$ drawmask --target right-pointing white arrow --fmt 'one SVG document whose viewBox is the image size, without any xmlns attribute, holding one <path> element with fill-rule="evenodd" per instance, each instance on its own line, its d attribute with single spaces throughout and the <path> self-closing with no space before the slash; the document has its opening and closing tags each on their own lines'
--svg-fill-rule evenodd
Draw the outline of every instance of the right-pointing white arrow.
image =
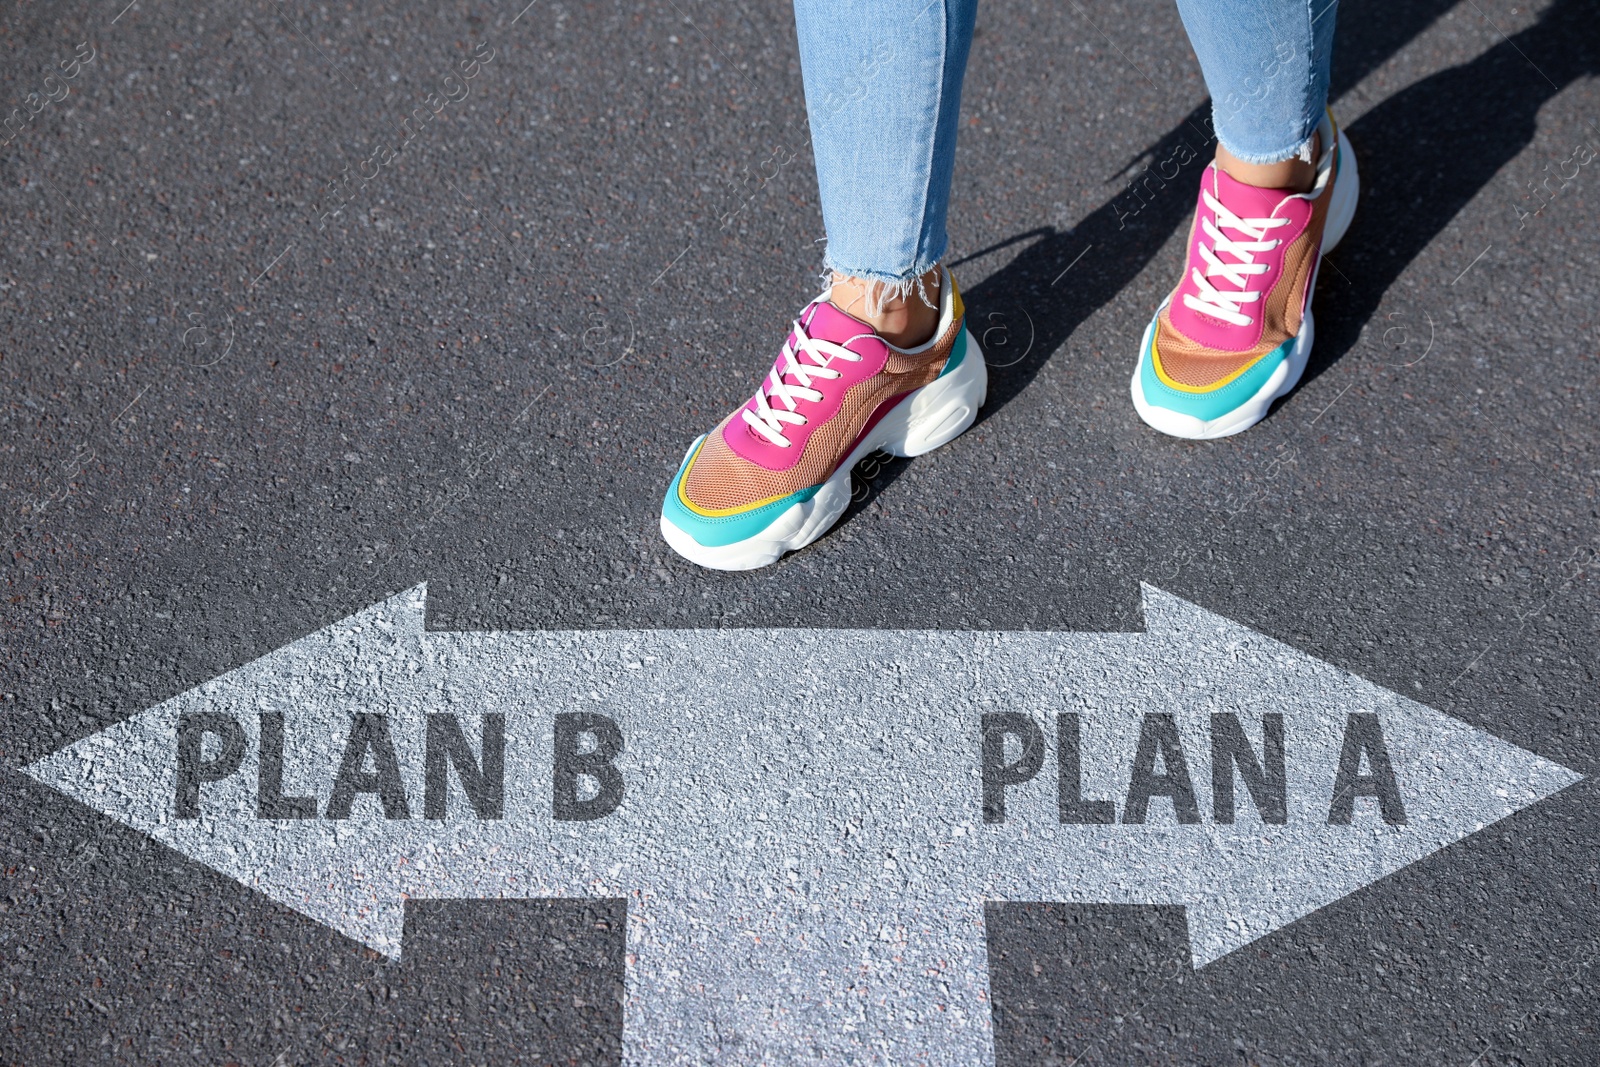
<svg viewBox="0 0 1600 1067">
<path fill-rule="evenodd" d="M 986 899 L 1185 904 L 1197 968 L 1580 779 L 1571 771 L 1146 585 L 1146 633 L 765 630 L 427 633 L 420 585 L 62 750 L 28 768 L 39 780 L 384 953 L 400 954 L 404 900 L 422 897 L 622 896 L 630 907 L 624 1052 L 627 1063 L 979 1063 L 992 1057 L 982 905 Z"/>
</svg>

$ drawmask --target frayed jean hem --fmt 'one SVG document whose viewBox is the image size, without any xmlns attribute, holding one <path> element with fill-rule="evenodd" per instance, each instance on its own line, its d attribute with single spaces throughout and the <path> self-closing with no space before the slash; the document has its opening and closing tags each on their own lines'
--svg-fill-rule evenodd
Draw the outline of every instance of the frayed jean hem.
<svg viewBox="0 0 1600 1067">
<path fill-rule="evenodd" d="M 1248 152 L 1236 150 L 1224 137 L 1218 136 L 1218 143 L 1228 150 L 1230 154 L 1243 163 L 1259 165 L 1274 164 L 1298 157 L 1309 162 L 1315 162 L 1309 158 L 1316 136 L 1316 126 L 1314 125 L 1310 134 L 1282 149 L 1276 149 L 1263 152 Z"/>
<path fill-rule="evenodd" d="M 848 266 L 837 262 L 831 255 L 825 256 L 821 278 L 824 290 L 831 287 L 834 273 L 869 282 L 868 293 L 869 314 L 878 315 L 892 301 L 909 299 L 913 294 L 919 295 L 923 302 L 936 307 L 937 303 L 927 292 L 922 278 L 940 263 L 948 244 L 947 239 L 936 256 L 920 256 L 913 266 L 904 271 L 887 271 Z"/>
</svg>

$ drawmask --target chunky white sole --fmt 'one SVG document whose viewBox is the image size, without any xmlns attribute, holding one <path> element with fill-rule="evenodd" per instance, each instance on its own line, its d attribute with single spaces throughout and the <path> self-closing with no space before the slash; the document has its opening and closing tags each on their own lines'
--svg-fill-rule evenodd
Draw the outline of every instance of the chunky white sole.
<svg viewBox="0 0 1600 1067">
<path fill-rule="evenodd" d="M 966 353 L 959 367 L 906 397 L 877 424 L 813 496 L 788 508 L 758 535 L 730 545 L 715 547 L 701 545 L 666 517 L 660 519 L 662 536 L 676 552 L 702 567 L 731 571 L 755 569 L 776 562 L 783 554 L 803 548 L 819 538 L 841 517 L 851 501 L 851 472 L 856 463 L 878 449 L 902 457 L 919 456 L 953 440 L 971 426 L 987 397 L 987 368 L 976 338 L 968 331 Z"/>
<path fill-rule="evenodd" d="M 1137 413 L 1146 424 L 1168 435 L 1188 439 L 1215 439 L 1237 434 L 1263 420 L 1275 401 L 1290 392 L 1303 376 L 1315 336 L 1314 320 L 1310 304 L 1320 270 L 1321 259 L 1339 243 L 1352 222 L 1359 196 L 1360 184 L 1355 157 L 1343 129 L 1339 132 L 1340 173 L 1334 186 L 1319 259 L 1307 291 L 1303 321 L 1291 353 L 1248 401 L 1216 419 L 1205 420 L 1148 403 L 1142 388 L 1141 368 L 1160 314 L 1168 302 L 1164 301 L 1142 336 L 1140 354 L 1131 381 L 1131 395 Z"/>
</svg>

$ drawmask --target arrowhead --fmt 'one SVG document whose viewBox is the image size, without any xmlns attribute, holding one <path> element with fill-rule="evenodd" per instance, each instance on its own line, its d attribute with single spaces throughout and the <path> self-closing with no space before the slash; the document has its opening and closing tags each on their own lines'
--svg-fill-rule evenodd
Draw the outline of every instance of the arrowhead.
<svg viewBox="0 0 1600 1067">
<path fill-rule="evenodd" d="M 564 644 L 561 635 L 532 635 L 520 644 L 479 634 L 424 641 L 425 586 L 419 585 L 54 753 L 27 768 L 33 778 L 386 955 L 400 955 L 405 898 L 420 895 L 555 895 L 595 889 L 607 840 L 630 841 L 628 820 L 584 846 L 569 837 L 554 849 L 542 816 L 512 833 L 510 821 L 472 830 L 470 821 L 455 821 L 422 834 L 420 766 L 401 767 L 412 818 L 390 820 L 368 806 L 354 818 L 255 819 L 261 753 L 259 712 L 284 711 L 294 723 L 284 742 L 284 795 L 326 798 L 355 712 L 393 712 L 396 746 L 417 753 L 424 710 L 452 706 L 517 711 L 528 697 L 512 660 Z M 1130 850 L 1078 852 L 1070 865 L 1038 864 L 1060 899 L 1143 899 L 1187 904 L 1194 964 L 1201 967 L 1581 779 L 1560 766 L 1154 587 L 1144 586 L 1147 637 L 1071 643 L 1044 635 L 1004 635 L 1048 685 L 1065 664 L 1080 664 L 1074 684 L 1128 721 L 1149 710 L 1179 713 L 1197 790 L 1206 797 L 1211 753 L 1204 739 L 1210 713 L 1238 711 L 1259 746 L 1262 712 L 1281 713 L 1285 721 L 1287 823 L 1264 824 L 1240 781 L 1236 824 L 1201 826 L 1105 827 Z M 1352 714 L 1377 719 L 1404 808 L 1404 821 L 1386 822 L 1373 798 L 1358 798 L 1349 824 L 1330 823 L 1330 808 Z M 237 766 L 204 785 L 198 818 L 176 818 L 178 723 L 195 712 L 225 715 L 239 726 Z M 892 658 L 929 635 L 883 632 L 867 652 Z M 584 669 L 537 683 L 569 686 L 601 669 L 584 657 Z M 937 754 L 956 773 L 967 750 L 959 745 Z M 668 660 L 685 637 L 651 637 Z M 1085 766 L 1128 766 L 1120 749 Z M 629 650 L 644 637 L 619 632 L 609 640 Z M 220 738 L 208 735 L 202 758 L 216 761 Z M 1085 860 L 1105 858 L 1092 886 Z M 517 851 L 514 865 L 495 858 L 504 847 Z M 524 790 L 520 811 L 543 805 Z M 1076 849 L 1091 839 L 1074 827 Z"/>
<path fill-rule="evenodd" d="M 236 813 L 255 809 L 259 743 L 258 712 L 316 708 L 336 717 L 402 700 L 424 670 L 422 648 L 426 587 L 420 584 L 38 760 L 24 770 L 35 779 L 304 914 L 391 957 L 400 955 L 404 896 L 386 891 L 382 880 L 366 878 L 372 831 L 368 827 L 317 819 L 294 822 L 224 819 L 206 814 L 206 810 Z M 207 785 L 200 818 L 174 818 L 177 725 L 182 714 L 217 711 L 237 721 L 243 733 L 244 755 L 238 769 L 224 779 Z"/>
<path fill-rule="evenodd" d="M 1286 825 L 1263 825 L 1245 800 L 1237 827 L 1217 827 L 1212 845 L 1219 856 L 1209 885 L 1192 890 L 1187 906 L 1192 958 L 1198 968 L 1583 779 L 1578 774 L 1451 717 L 1149 585 L 1142 586 L 1148 632 L 1161 640 L 1155 644 L 1172 705 L 1221 712 L 1243 707 L 1283 712 L 1289 774 L 1289 817 Z M 1375 800 L 1358 800 L 1352 825 L 1329 824 L 1334 785 L 1350 713 L 1376 713 L 1405 806 L 1405 823 L 1389 824 L 1380 817 Z M 1209 752 L 1194 776 L 1198 787 L 1208 783 Z"/>
</svg>

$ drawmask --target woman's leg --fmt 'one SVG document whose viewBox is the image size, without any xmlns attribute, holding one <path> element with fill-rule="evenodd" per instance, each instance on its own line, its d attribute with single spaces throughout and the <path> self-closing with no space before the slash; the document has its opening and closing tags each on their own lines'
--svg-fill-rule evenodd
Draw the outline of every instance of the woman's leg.
<svg viewBox="0 0 1600 1067">
<path fill-rule="evenodd" d="M 947 250 L 946 215 L 957 140 L 960 94 L 976 12 L 976 0 L 794 0 L 809 122 L 827 239 L 826 267 L 835 273 L 834 303 L 869 322 L 895 344 L 916 344 L 930 336 L 937 319 L 939 272 L 934 269 Z"/>
<path fill-rule="evenodd" d="M 850 504 L 852 466 L 876 449 L 912 457 L 937 447 L 968 429 L 986 396 L 987 374 L 979 347 L 965 327 L 962 302 L 940 261 L 946 250 L 945 218 L 954 159 L 960 93 L 977 0 L 795 0 L 806 96 L 827 237 L 826 266 L 834 272 L 832 290 L 803 309 L 755 395 L 692 444 L 662 503 L 661 530 L 669 545 L 691 561 L 720 570 L 763 566 L 820 538 Z"/>
<path fill-rule="evenodd" d="M 1182 276 L 1145 331 L 1130 388 L 1135 408 L 1148 425 L 1175 436 L 1208 439 L 1240 432 L 1264 418 L 1274 402 L 1298 384 L 1315 338 L 1310 300 L 1322 254 L 1340 240 L 1353 214 L 1359 186 L 1354 159 L 1325 109 L 1336 0 L 1177 0 L 1211 94 L 1218 145 L 1215 161 L 1203 171 Z"/>
<path fill-rule="evenodd" d="M 1213 120 L 1223 169 L 1248 184 L 1271 188 L 1311 185 L 1316 155 L 1312 143 L 1325 112 L 1337 0 L 1177 0 L 1177 5 L 1213 101 Z"/>
</svg>

